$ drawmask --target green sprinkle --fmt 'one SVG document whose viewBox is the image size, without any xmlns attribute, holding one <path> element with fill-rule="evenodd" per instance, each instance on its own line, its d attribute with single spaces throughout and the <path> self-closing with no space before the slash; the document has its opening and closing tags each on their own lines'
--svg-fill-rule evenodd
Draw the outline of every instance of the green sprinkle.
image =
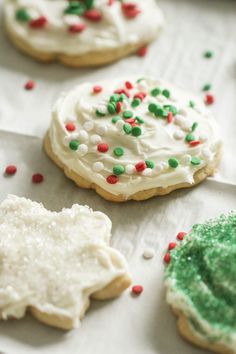
<svg viewBox="0 0 236 354">
<path fill-rule="evenodd" d="M 125 169 L 122 165 L 115 165 L 113 168 L 113 173 L 116 175 L 120 175 L 124 173 Z"/>
<path fill-rule="evenodd" d="M 145 160 L 146 166 L 149 168 L 153 169 L 155 167 L 155 163 L 151 160 Z"/>
<path fill-rule="evenodd" d="M 134 126 L 132 129 L 132 135 L 136 137 L 140 136 L 142 133 L 142 131 L 140 127 L 138 126 Z"/>
<path fill-rule="evenodd" d="M 196 107 L 195 106 L 195 102 L 191 100 L 189 102 L 189 106 L 192 108 Z"/>
<path fill-rule="evenodd" d="M 120 96 L 120 101 L 122 102 L 126 100 L 127 102 L 128 98 L 123 92 Z"/>
<path fill-rule="evenodd" d="M 185 140 L 185 141 L 190 142 L 196 140 L 194 135 L 191 133 L 190 133 L 186 135 Z"/>
<path fill-rule="evenodd" d="M 167 98 L 171 97 L 170 96 L 170 91 L 166 89 L 165 88 L 162 92 L 162 95 L 166 97 Z"/>
<path fill-rule="evenodd" d="M 202 87 L 202 91 L 207 91 L 211 90 L 212 86 L 211 84 L 206 84 Z"/>
<path fill-rule="evenodd" d="M 164 108 L 170 112 L 173 113 L 174 117 L 178 112 L 178 110 L 175 106 L 171 105 L 164 105 Z"/>
<path fill-rule="evenodd" d="M 213 52 L 214 51 L 208 50 L 204 52 L 204 57 L 207 58 L 212 58 L 214 54 Z"/>
<path fill-rule="evenodd" d="M 123 126 L 123 129 L 126 134 L 130 134 L 132 130 L 132 128 L 130 124 L 129 123 L 125 123 Z"/>
<path fill-rule="evenodd" d="M 103 113 L 98 110 L 96 110 L 96 115 L 99 117 L 104 117 L 105 115 L 105 113 Z"/>
<path fill-rule="evenodd" d="M 107 106 L 107 109 L 110 114 L 114 114 L 116 112 L 116 108 L 115 104 L 111 103 L 110 102 Z"/>
<path fill-rule="evenodd" d="M 146 79 L 144 78 L 139 78 L 137 81 L 137 83 L 139 83 L 144 80 Z"/>
<path fill-rule="evenodd" d="M 191 162 L 192 165 L 199 165 L 201 162 L 200 158 L 196 157 L 192 157 Z"/>
<path fill-rule="evenodd" d="M 138 123 L 143 124 L 145 123 L 144 119 L 138 116 L 135 117 L 135 118 Z"/>
<path fill-rule="evenodd" d="M 66 14 L 70 14 L 79 15 L 79 16 L 83 14 L 86 9 L 86 8 L 81 2 L 77 1 L 70 1 L 69 5 L 68 6 L 65 10 L 64 13 Z"/>
<path fill-rule="evenodd" d="M 114 155 L 118 157 L 120 157 L 124 155 L 124 149 L 121 147 L 116 147 L 113 151 Z"/>
<path fill-rule="evenodd" d="M 127 119 L 130 118 L 134 117 L 133 116 L 133 112 L 131 111 L 124 111 L 123 113 L 123 117 Z"/>
<path fill-rule="evenodd" d="M 179 164 L 179 161 L 175 158 L 170 158 L 168 161 L 170 167 L 175 168 L 177 168 Z"/>
<path fill-rule="evenodd" d="M 78 149 L 79 145 L 79 141 L 77 140 L 71 140 L 69 144 L 70 149 L 76 151 Z"/>
<path fill-rule="evenodd" d="M 151 95 L 155 97 L 159 95 L 161 92 L 162 91 L 158 88 L 155 88 L 151 90 Z"/>
<path fill-rule="evenodd" d="M 28 22 L 31 18 L 26 9 L 22 8 L 20 8 L 16 13 L 16 19 L 23 22 Z"/>
<path fill-rule="evenodd" d="M 164 109 L 160 107 L 160 108 L 158 107 L 155 112 L 155 116 L 157 117 L 166 118 L 168 116 L 168 112 Z"/>
<path fill-rule="evenodd" d="M 114 94 L 111 96 L 110 97 L 109 101 L 112 102 L 113 102 L 117 103 L 120 99 L 120 95 L 118 94 Z"/>
<path fill-rule="evenodd" d="M 148 107 L 149 112 L 154 113 L 157 111 L 155 110 L 159 107 L 154 103 L 150 103 Z"/>
<path fill-rule="evenodd" d="M 191 129 L 192 129 L 192 132 L 195 131 L 198 125 L 198 123 L 196 122 L 194 122 Z"/>
<path fill-rule="evenodd" d="M 131 106 L 134 108 L 140 105 L 141 104 L 141 100 L 137 98 L 136 98 L 131 102 Z"/>
<path fill-rule="evenodd" d="M 118 121 L 122 119 L 120 116 L 116 116 L 112 118 L 112 123 L 114 124 Z"/>
</svg>

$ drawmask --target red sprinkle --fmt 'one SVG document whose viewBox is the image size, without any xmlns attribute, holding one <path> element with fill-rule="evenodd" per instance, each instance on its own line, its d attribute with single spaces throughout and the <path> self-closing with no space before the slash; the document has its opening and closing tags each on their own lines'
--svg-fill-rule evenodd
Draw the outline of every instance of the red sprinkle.
<svg viewBox="0 0 236 354">
<path fill-rule="evenodd" d="M 108 180 L 106 181 L 110 184 L 116 184 L 119 180 L 117 176 L 115 175 L 109 175 L 106 180 Z"/>
<path fill-rule="evenodd" d="M 187 233 L 185 232 L 179 232 L 176 237 L 178 240 L 182 241 L 183 239 Z"/>
<path fill-rule="evenodd" d="M 146 163 L 143 161 L 139 161 L 141 162 L 138 162 L 135 166 L 137 172 L 141 172 L 145 170 L 146 168 Z"/>
<path fill-rule="evenodd" d="M 29 24 L 31 28 L 35 29 L 39 29 L 44 27 L 46 26 L 48 22 L 46 17 L 44 16 L 40 16 L 40 17 L 34 20 L 31 20 Z"/>
<path fill-rule="evenodd" d="M 134 122 L 135 124 L 135 118 L 127 118 L 129 119 L 125 119 L 126 124 L 127 123 L 130 123 L 132 125 Z"/>
<path fill-rule="evenodd" d="M 80 33 L 84 31 L 86 27 L 86 24 L 80 23 L 76 24 L 74 24 L 69 26 L 69 32 L 73 33 L 77 34 L 75 33 Z"/>
<path fill-rule="evenodd" d="M 37 174 L 32 175 L 32 182 L 35 183 L 39 183 L 43 182 L 44 178 L 45 177 L 41 174 L 39 173 L 35 173 Z"/>
<path fill-rule="evenodd" d="M 144 99 L 147 95 L 148 94 L 144 92 L 140 92 L 136 94 L 135 93 L 134 98 L 137 98 L 141 100 L 142 102 Z"/>
<path fill-rule="evenodd" d="M 191 147 L 193 147 L 198 146 L 201 142 L 197 140 L 193 140 L 195 141 L 190 141 L 189 143 Z"/>
<path fill-rule="evenodd" d="M 93 22 L 97 22 L 101 21 L 102 17 L 101 13 L 98 10 L 94 9 L 89 9 L 91 10 L 87 10 L 84 14 L 84 17 L 88 20 L 92 21 Z"/>
<path fill-rule="evenodd" d="M 24 87 L 26 90 L 30 90 L 34 89 L 35 85 L 35 82 L 31 80 L 29 80 L 29 81 L 25 83 Z"/>
<path fill-rule="evenodd" d="M 108 0 L 108 6 L 112 6 L 114 4 L 115 0 Z"/>
<path fill-rule="evenodd" d="M 177 243 L 175 242 L 170 242 L 168 246 L 168 250 L 170 250 L 174 249 L 177 245 Z"/>
<path fill-rule="evenodd" d="M 103 90 L 102 86 L 98 85 L 95 85 L 93 88 L 93 93 L 99 93 Z"/>
<path fill-rule="evenodd" d="M 119 113 L 121 112 L 122 104 L 122 102 L 117 102 L 116 105 L 116 112 Z"/>
<path fill-rule="evenodd" d="M 133 3 L 124 3 L 122 4 L 122 8 L 124 15 L 128 18 L 134 18 L 139 14 L 141 13 L 141 10 L 139 9 L 137 4 Z"/>
<path fill-rule="evenodd" d="M 164 262 L 168 264 L 169 264 L 171 260 L 171 256 L 170 253 L 166 253 L 164 257 Z"/>
<path fill-rule="evenodd" d="M 68 131 L 70 131 L 70 132 L 75 130 L 76 128 L 75 124 L 73 123 L 67 123 L 65 126 Z"/>
<path fill-rule="evenodd" d="M 17 171 L 17 167 L 14 165 L 10 165 L 6 167 L 5 172 L 7 175 L 14 175 Z"/>
<path fill-rule="evenodd" d="M 121 94 L 123 93 L 124 94 L 129 98 L 130 98 L 130 96 L 129 92 L 125 89 L 118 89 L 114 91 L 114 93 Z"/>
<path fill-rule="evenodd" d="M 215 99 L 213 95 L 211 94 L 207 94 L 205 97 L 205 103 L 208 105 L 210 105 L 214 103 L 215 101 Z"/>
<path fill-rule="evenodd" d="M 172 123 L 173 119 L 173 113 L 171 112 L 169 112 L 167 118 L 168 123 Z"/>
<path fill-rule="evenodd" d="M 132 89 L 133 87 L 132 83 L 128 81 L 127 82 L 126 80 L 125 85 L 127 89 Z"/>
<path fill-rule="evenodd" d="M 97 150 L 102 153 L 106 153 L 109 149 L 109 148 L 108 144 L 104 143 L 101 143 L 97 145 Z"/>
<path fill-rule="evenodd" d="M 139 285 L 134 285 L 132 288 L 132 293 L 136 295 L 140 295 L 143 291 L 143 286 Z"/>
<path fill-rule="evenodd" d="M 145 46 L 140 48 L 139 48 L 137 52 L 137 55 L 141 57 L 143 57 L 147 54 L 148 48 L 149 47 Z"/>
</svg>

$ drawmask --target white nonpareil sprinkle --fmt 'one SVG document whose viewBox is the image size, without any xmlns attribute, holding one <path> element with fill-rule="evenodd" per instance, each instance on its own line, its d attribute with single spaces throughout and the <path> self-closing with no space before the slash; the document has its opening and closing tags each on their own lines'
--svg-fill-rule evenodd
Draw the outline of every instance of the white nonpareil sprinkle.
<svg viewBox="0 0 236 354">
<path fill-rule="evenodd" d="M 79 133 L 79 140 L 82 142 L 86 142 L 88 139 L 88 133 L 84 130 L 80 130 Z"/>
<path fill-rule="evenodd" d="M 101 162 L 95 162 L 93 165 L 93 169 L 95 172 L 99 172 L 103 170 L 104 168 L 104 164 Z"/>
<path fill-rule="evenodd" d="M 90 139 L 91 143 L 93 144 L 97 144 L 101 143 L 102 139 L 100 138 L 102 137 L 96 134 L 95 134 L 91 136 Z"/>
<path fill-rule="evenodd" d="M 180 140 L 184 138 L 184 134 L 185 135 L 183 131 L 179 130 L 175 132 L 174 132 L 173 136 L 176 140 Z"/>
<path fill-rule="evenodd" d="M 99 125 L 96 129 L 96 132 L 100 135 L 105 135 L 106 134 L 108 129 L 107 128 L 107 127 L 103 125 Z"/>
<path fill-rule="evenodd" d="M 82 156 L 86 154 L 87 154 L 88 150 L 88 146 L 84 144 L 81 144 L 80 146 L 79 144 L 78 151 Z"/>
<path fill-rule="evenodd" d="M 127 164 L 129 165 L 126 165 L 125 169 L 126 173 L 130 175 L 134 173 L 135 171 L 135 166 L 131 164 Z"/>
<path fill-rule="evenodd" d="M 154 257 L 155 256 L 155 252 L 154 249 L 150 248 L 148 248 L 144 250 L 143 254 L 143 258 L 146 259 L 150 259 Z"/>
<path fill-rule="evenodd" d="M 86 131 L 91 131 L 94 127 L 94 123 L 92 121 L 89 121 L 85 122 L 83 126 Z"/>
</svg>

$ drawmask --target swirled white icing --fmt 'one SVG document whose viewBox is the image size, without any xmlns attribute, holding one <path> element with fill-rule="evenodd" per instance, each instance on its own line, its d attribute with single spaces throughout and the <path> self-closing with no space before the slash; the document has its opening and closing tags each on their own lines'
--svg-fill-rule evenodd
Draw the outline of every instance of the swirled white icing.
<svg viewBox="0 0 236 354">
<path fill-rule="evenodd" d="M 95 183 L 112 194 L 117 195 L 121 194 L 127 199 L 134 193 L 156 187 L 163 188 L 185 182 L 192 184 L 195 172 L 207 165 L 214 159 L 219 148 L 220 140 L 218 126 L 212 115 L 201 100 L 161 80 L 149 79 L 143 79 L 137 83 L 137 79 L 128 80 L 134 88 L 127 89 L 124 79 L 100 82 L 102 89 L 100 93 L 93 93 L 93 83 L 86 83 L 78 86 L 68 93 L 61 96 L 54 107 L 52 120 L 49 132 L 53 152 L 65 166 L 91 183 Z M 118 89 L 123 89 L 131 97 L 118 104 L 121 108 L 121 113 L 108 114 L 108 106 L 111 95 Z M 156 116 L 149 111 L 151 103 L 160 108 L 171 119 Z M 139 117 L 135 122 L 129 121 L 133 126 L 133 128 L 127 123 L 123 116 L 126 111 L 131 111 L 134 118 Z M 146 94 L 137 107 L 132 107 L 133 97 L 141 92 Z M 134 136 L 133 131 L 129 134 L 124 133 L 124 123 L 132 128 L 141 130 L 141 135 Z M 87 146 L 87 153 L 84 149 L 71 150 L 70 145 L 71 141 Z M 118 176 L 115 184 L 107 183 L 107 177 L 114 174 Z M 114 150 L 118 147 L 123 148 L 123 155 L 118 157 Z M 66 124 L 73 121 L 74 131 L 66 130 Z M 105 152 L 97 151 L 104 142 L 109 151 Z M 147 161 L 141 172 L 138 166 L 139 161 Z M 177 168 L 172 167 L 173 158 L 177 160 Z M 153 96 L 159 90 L 152 92 L 156 87 L 161 91 L 157 96 Z M 168 113 L 170 106 L 175 114 Z M 121 118 L 115 122 L 112 118 L 117 117 Z M 187 135 L 192 142 L 186 141 Z"/>
<path fill-rule="evenodd" d="M 86 19 L 82 16 L 64 13 L 65 9 L 68 5 L 68 0 L 59 0 L 55 1 L 49 0 L 5 0 L 5 18 L 7 27 L 11 33 L 27 43 L 36 50 L 49 53 L 54 53 L 58 54 L 63 53 L 71 55 L 84 54 L 93 51 L 98 51 L 115 49 L 130 44 L 144 44 L 154 40 L 162 27 L 164 22 L 162 13 L 154 0 L 147 0 L 131 1 L 137 6 L 140 11 L 134 18 L 129 18 L 125 16 L 122 10 L 122 2 L 115 0 L 110 6 L 108 0 L 99 0 L 95 1 L 94 6 L 101 14 L 101 21 L 97 22 L 93 22 Z M 20 21 L 16 18 L 16 14 L 19 9 L 26 9 L 31 19 L 36 19 L 43 16 L 47 19 L 47 25 L 40 29 L 32 29 L 29 25 L 27 21 Z M 68 29 L 70 25 L 84 24 L 86 27 L 81 33 L 71 33 Z"/>
<path fill-rule="evenodd" d="M 13 196 L 9 196 L 0 206 L 0 318 L 5 319 L 12 317 L 19 318 L 23 317 L 28 306 L 32 306 L 43 312 L 54 315 L 65 316 L 73 321 L 73 325 L 78 326 L 79 318 L 84 312 L 89 302 L 90 295 L 104 288 L 117 278 L 127 273 L 127 265 L 122 255 L 117 251 L 108 246 L 111 230 L 111 220 L 101 212 L 94 212 L 86 206 L 73 205 L 71 209 L 64 209 L 59 213 L 46 210 L 43 205 L 26 199 Z"/>
</svg>

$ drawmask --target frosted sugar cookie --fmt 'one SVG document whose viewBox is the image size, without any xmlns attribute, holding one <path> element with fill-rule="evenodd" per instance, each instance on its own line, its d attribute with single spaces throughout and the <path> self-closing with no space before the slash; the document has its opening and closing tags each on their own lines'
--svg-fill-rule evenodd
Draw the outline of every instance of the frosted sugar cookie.
<svg viewBox="0 0 236 354">
<path fill-rule="evenodd" d="M 236 261 L 236 213 L 234 212 L 226 216 L 223 215 L 217 219 L 208 221 L 204 224 L 200 224 L 194 225 L 192 229 L 181 244 L 171 251 L 171 259 L 166 271 L 167 300 L 178 317 L 178 326 L 181 334 L 188 340 L 198 346 L 209 349 L 217 353 L 228 354 L 236 354 Z"/>
<path fill-rule="evenodd" d="M 52 121 L 45 142 L 46 151 L 53 161 L 64 170 L 65 174 L 80 186 L 86 188 L 93 188 L 104 198 L 113 201 L 125 201 L 131 199 L 140 200 L 147 199 L 154 196 L 167 194 L 176 189 L 191 187 L 200 182 L 215 171 L 219 161 L 221 143 L 216 121 L 200 99 L 161 80 L 149 79 L 118 79 L 95 84 L 87 83 L 78 86 L 66 94 L 62 95 L 57 102 L 52 113 Z"/>
<path fill-rule="evenodd" d="M 111 231 L 111 220 L 101 212 L 94 212 L 86 206 L 73 205 L 71 209 L 64 209 L 59 213 L 46 210 L 43 205 L 26 199 L 13 196 L 9 196 L 0 206 L 0 319 L 5 320 L 11 317 L 21 319 L 28 309 L 34 316 L 45 324 L 67 330 L 77 326 L 90 304 L 90 297 L 101 300 L 107 299 L 117 296 L 130 285 L 130 278 L 128 274 L 126 261 L 120 253 L 109 246 Z"/>
<path fill-rule="evenodd" d="M 37 59 L 46 62 L 57 60 L 66 65 L 77 67 L 102 65 L 112 62 L 136 51 L 154 40 L 158 35 L 163 26 L 164 21 L 162 13 L 158 7 L 155 0 L 124 1 L 114 0 L 83 0 L 79 1 L 57 0 L 5 0 L 4 5 L 4 12 L 6 29 L 13 43 L 24 52 Z"/>
</svg>

